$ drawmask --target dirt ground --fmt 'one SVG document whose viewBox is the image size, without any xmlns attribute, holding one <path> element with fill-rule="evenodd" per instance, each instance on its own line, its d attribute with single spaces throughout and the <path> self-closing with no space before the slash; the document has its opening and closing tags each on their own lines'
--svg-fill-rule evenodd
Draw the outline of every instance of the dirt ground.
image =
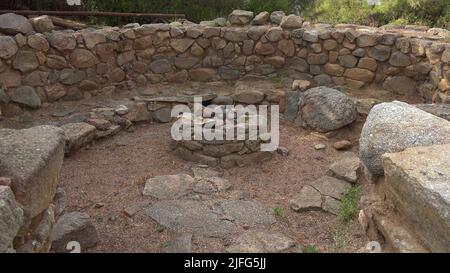
<svg viewBox="0 0 450 273">
<path fill-rule="evenodd" d="M 144 123 L 134 125 L 134 130 L 122 131 L 113 137 L 98 141 L 65 158 L 60 176 L 60 186 L 66 191 L 67 199 L 66 212 L 77 211 L 88 213 L 94 220 L 99 235 L 100 243 L 88 252 L 161 252 L 170 235 L 167 230 L 163 230 L 157 223 L 141 212 L 130 218 L 123 213 L 124 208 L 150 202 L 142 196 L 142 190 L 146 179 L 159 175 L 177 174 L 185 170 L 188 163 L 172 155 L 169 148 L 171 124 Z M 224 177 L 231 181 L 233 190 L 239 190 L 247 193 L 251 199 L 258 201 L 270 209 L 280 211 L 276 217 L 278 222 L 270 228 L 291 237 L 303 246 L 311 245 L 321 252 L 358 252 L 366 246 L 367 240 L 356 219 L 344 225 L 335 215 L 320 211 L 297 213 L 289 208 L 289 200 L 300 191 L 303 186 L 324 175 L 329 165 L 338 158 L 340 152 L 335 150 L 332 145 L 336 140 L 349 139 L 353 145 L 352 151 L 357 153 L 359 134 L 364 121 L 360 116 L 357 122 L 327 136 L 311 132 L 282 121 L 280 125 L 280 145 L 289 149 L 289 156 L 284 157 L 276 153 L 273 159 L 262 164 L 225 170 Z M 107 101 L 127 98 L 138 93 L 118 93 L 112 97 L 96 97 L 77 102 L 60 102 L 47 105 L 41 109 L 33 112 L 27 112 L 17 117 L 0 121 L 0 127 L 20 128 L 46 123 L 50 120 L 57 120 L 48 113 L 68 108 L 76 112 L 87 111 L 95 106 L 109 105 Z M 213 89 L 220 94 L 229 94 L 234 86 L 226 83 L 208 83 L 203 85 L 193 84 L 155 85 L 145 91 L 151 93 L 164 95 L 179 90 L 196 90 Z M 223 252 L 230 242 L 220 239 L 202 239 L 193 236 L 192 252 Z M 352 96 L 362 98 L 377 98 L 387 102 L 394 99 L 387 91 L 376 89 L 369 89 L 361 91 L 346 91 Z M 261 83 L 272 90 L 279 89 L 287 90 L 289 83 L 270 80 Z M 313 146 L 319 143 L 327 144 L 325 150 L 315 150 Z M 360 178 L 359 183 L 363 189 L 370 186 Z M 406 101 L 415 102 L 416 98 L 401 98 Z"/>
<path fill-rule="evenodd" d="M 169 146 L 170 138 L 170 124 L 141 124 L 136 126 L 134 132 L 122 132 L 112 138 L 100 141 L 81 151 L 65 159 L 61 174 L 60 183 L 67 193 L 67 211 L 80 211 L 88 213 L 94 219 L 100 238 L 99 246 L 89 251 L 98 252 L 159 252 L 169 237 L 167 231 L 159 232 L 158 224 L 143 214 L 137 214 L 132 219 L 123 213 L 124 208 L 139 203 L 146 202 L 141 193 L 146 179 L 158 175 L 176 174 L 183 171 L 187 163 L 170 154 Z M 304 245 L 313 245 L 321 252 L 354 252 L 364 247 L 367 241 L 355 220 L 349 224 L 341 224 L 337 217 L 325 212 L 317 211 L 298 213 L 291 210 L 288 205 L 289 200 L 306 184 L 323 175 L 328 165 L 336 159 L 339 152 L 330 147 L 335 139 L 328 139 L 282 122 L 280 136 L 280 145 L 288 148 L 290 152 L 289 156 L 283 157 L 277 154 L 273 159 L 260 165 L 225 170 L 224 176 L 232 182 L 234 190 L 241 190 L 248 193 L 251 198 L 260 202 L 270 209 L 282 208 L 283 214 L 277 217 L 277 223 L 272 228 L 286 234 Z M 194 236 L 193 252 L 223 252 L 226 242 L 197 241 Z M 318 151 L 312 147 L 318 143 L 327 144 L 327 149 Z M 353 142 L 357 140 L 348 135 Z"/>
</svg>

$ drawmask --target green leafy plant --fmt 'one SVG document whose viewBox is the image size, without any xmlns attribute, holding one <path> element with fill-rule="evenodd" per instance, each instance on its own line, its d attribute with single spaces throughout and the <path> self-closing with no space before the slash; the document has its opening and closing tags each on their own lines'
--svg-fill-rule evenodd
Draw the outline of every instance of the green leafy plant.
<svg viewBox="0 0 450 273">
<path fill-rule="evenodd" d="M 19 122 L 23 128 L 27 128 L 31 127 L 33 122 L 30 116 L 26 115 L 21 115 L 19 118 Z"/>
<path fill-rule="evenodd" d="M 358 186 L 352 186 L 347 193 L 341 200 L 341 206 L 340 210 L 339 217 L 343 222 L 348 222 L 354 218 L 359 212 L 359 209 L 358 204 L 362 194 L 362 189 Z"/>
<path fill-rule="evenodd" d="M 281 207 L 275 207 L 273 210 L 275 216 L 282 217 L 284 214 L 284 209 Z"/>
<path fill-rule="evenodd" d="M 303 248 L 303 252 L 306 253 L 319 253 L 319 252 L 314 245 L 307 245 Z"/>
</svg>

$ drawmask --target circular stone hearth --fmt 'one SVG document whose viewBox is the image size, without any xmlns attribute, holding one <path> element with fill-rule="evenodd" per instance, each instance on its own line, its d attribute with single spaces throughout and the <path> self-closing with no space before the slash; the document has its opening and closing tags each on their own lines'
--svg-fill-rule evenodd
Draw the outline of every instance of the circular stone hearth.
<svg viewBox="0 0 450 273">
<path fill-rule="evenodd" d="M 242 116 L 245 121 L 239 122 L 235 121 L 243 119 L 238 117 L 229 118 L 230 115 L 225 114 L 224 124 L 219 128 L 215 128 L 215 120 L 209 117 L 196 118 L 191 114 L 185 113 L 177 119 L 187 128 L 191 129 L 190 139 L 183 138 L 182 140 L 173 140 L 171 145 L 174 154 L 185 160 L 209 165 L 213 167 L 218 165 L 224 168 L 229 168 L 237 166 L 241 167 L 250 165 L 268 160 L 272 158 L 272 151 L 261 151 L 261 144 L 270 142 L 270 134 L 257 134 L 257 126 L 252 121 L 252 116 Z M 206 141 L 205 137 L 195 138 L 194 131 L 195 125 L 198 128 L 210 128 L 212 132 L 217 132 L 213 130 L 220 130 L 223 134 L 223 140 L 214 139 Z M 229 132 L 233 132 L 233 139 L 226 138 L 226 134 L 232 134 Z"/>
</svg>

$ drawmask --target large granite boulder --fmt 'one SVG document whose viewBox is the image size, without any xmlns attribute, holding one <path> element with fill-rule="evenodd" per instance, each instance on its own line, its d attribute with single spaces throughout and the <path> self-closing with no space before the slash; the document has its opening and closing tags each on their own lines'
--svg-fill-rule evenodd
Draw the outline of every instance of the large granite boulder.
<svg viewBox="0 0 450 273">
<path fill-rule="evenodd" d="M 299 110 L 296 122 L 297 123 L 304 127 L 309 127 L 320 132 L 326 132 L 338 129 L 351 123 L 356 119 L 357 115 L 356 107 L 353 101 L 346 95 L 334 89 L 326 87 L 317 87 L 308 90 L 302 94 L 301 94 L 299 102 Z"/>
<path fill-rule="evenodd" d="M 64 154 L 64 135 L 62 130 L 53 126 L 39 126 L 28 129 L 17 130 L 9 129 L 0 129 L 0 173 L 4 176 L 12 178 L 12 182 L 11 187 L 15 195 L 16 200 L 22 204 L 26 218 L 29 219 L 33 218 L 46 210 L 53 199 L 57 189 L 59 172 L 62 165 Z"/>
<path fill-rule="evenodd" d="M 389 153 L 384 155 L 383 159 L 385 174 L 385 185 L 388 198 L 394 203 L 396 209 L 422 243 L 432 252 L 450 252 L 450 144 L 410 148 L 398 153 Z"/>
<path fill-rule="evenodd" d="M 374 179 L 383 174 L 382 154 L 398 152 L 410 147 L 450 143 L 450 122 L 421 110 L 406 103 L 395 101 L 390 103 L 382 103 L 374 106 L 369 113 L 361 133 L 360 140 L 360 157 L 364 167 L 366 175 L 368 179 Z"/>
</svg>

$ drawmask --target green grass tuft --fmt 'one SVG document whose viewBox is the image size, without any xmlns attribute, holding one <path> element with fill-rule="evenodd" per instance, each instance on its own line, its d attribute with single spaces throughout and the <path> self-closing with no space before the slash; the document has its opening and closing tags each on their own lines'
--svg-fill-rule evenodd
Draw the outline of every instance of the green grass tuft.
<svg viewBox="0 0 450 273">
<path fill-rule="evenodd" d="M 359 209 L 358 204 L 362 194 L 362 189 L 358 186 L 352 186 L 347 193 L 341 200 L 341 208 L 340 212 L 339 217 L 343 222 L 348 222 L 354 218 L 359 213 Z"/>
</svg>

